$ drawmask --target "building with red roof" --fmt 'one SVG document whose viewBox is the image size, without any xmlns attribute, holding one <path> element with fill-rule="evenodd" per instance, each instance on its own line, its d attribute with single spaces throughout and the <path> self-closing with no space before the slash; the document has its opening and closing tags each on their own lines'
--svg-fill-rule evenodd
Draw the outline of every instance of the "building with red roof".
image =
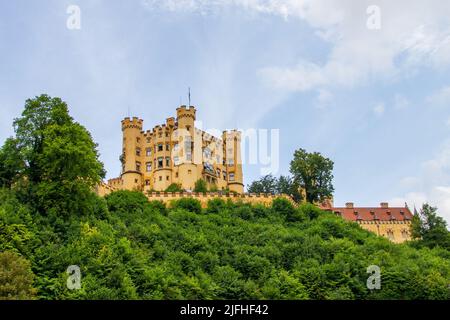
<svg viewBox="0 0 450 320">
<path fill-rule="evenodd" d="M 322 209 L 332 211 L 337 215 L 349 221 L 357 222 L 361 227 L 378 235 L 383 236 L 396 243 L 401 243 L 405 241 L 411 240 L 411 223 L 413 215 L 405 203 L 405 207 L 389 207 L 388 202 L 382 202 L 379 207 L 355 207 L 353 202 L 346 203 L 346 207 L 334 207 L 330 201 L 322 205 Z"/>
</svg>

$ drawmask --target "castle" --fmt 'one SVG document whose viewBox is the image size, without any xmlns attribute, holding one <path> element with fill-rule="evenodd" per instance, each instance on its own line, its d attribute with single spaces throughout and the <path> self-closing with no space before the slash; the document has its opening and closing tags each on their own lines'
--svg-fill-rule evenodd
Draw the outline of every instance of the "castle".
<svg viewBox="0 0 450 320">
<path fill-rule="evenodd" d="M 411 233 L 411 227 L 413 215 L 407 205 L 405 203 L 405 207 L 390 207 L 387 202 L 380 203 L 380 207 L 355 207 L 353 202 L 346 203 L 345 207 L 334 207 L 332 202 L 327 202 L 319 206 L 324 210 L 330 211 L 338 216 L 346 220 L 358 223 L 360 227 L 376 234 L 387 238 L 394 243 L 401 243 L 407 241 L 412 240 Z"/>
<path fill-rule="evenodd" d="M 122 119 L 123 149 L 120 158 L 122 165 L 120 177 L 108 180 L 107 184 L 103 183 L 97 187 L 97 193 L 102 196 L 117 190 L 142 190 L 150 200 L 159 200 L 167 203 L 185 197 L 193 197 L 199 200 L 204 208 L 212 198 L 220 197 L 234 201 L 241 201 L 249 203 L 258 203 L 269 206 L 275 198 L 282 197 L 292 201 L 288 195 L 254 194 L 244 194 L 244 188 L 241 155 L 241 133 L 236 130 L 222 132 L 221 139 L 195 127 L 196 113 L 195 107 L 180 106 L 176 111 L 176 117 L 167 118 L 165 124 L 155 126 L 152 130 L 143 131 L 143 120 L 135 117 Z M 408 207 L 391 207 L 386 203 L 381 203 L 379 208 L 354 207 L 353 203 L 347 203 L 344 208 L 334 207 L 332 198 L 317 206 L 325 210 L 330 211 L 346 220 L 356 222 L 363 228 L 397 243 L 411 240 L 410 230 L 412 215 Z M 195 182 L 201 179 L 205 181 L 209 190 L 216 191 L 207 193 L 193 193 Z M 186 192 L 164 192 L 171 184 L 176 184 Z M 216 192 L 225 190 L 230 192 Z"/>
<path fill-rule="evenodd" d="M 224 131 L 219 139 L 202 130 L 195 128 L 196 110 L 193 106 L 187 107 L 183 105 L 176 109 L 176 117 L 167 118 L 165 124 L 155 126 L 152 130 L 143 131 L 143 120 L 138 118 L 126 118 L 122 121 L 123 143 L 123 149 L 121 157 L 122 168 L 120 177 L 108 180 L 108 186 L 113 189 L 140 190 L 148 194 L 154 191 L 165 191 L 171 184 L 178 184 L 183 190 L 192 191 L 197 180 L 204 179 L 209 190 L 227 190 L 233 193 L 243 194 L 244 190 L 240 143 L 241 139 L 241 134 L 238 130 Z"/>
</svg>

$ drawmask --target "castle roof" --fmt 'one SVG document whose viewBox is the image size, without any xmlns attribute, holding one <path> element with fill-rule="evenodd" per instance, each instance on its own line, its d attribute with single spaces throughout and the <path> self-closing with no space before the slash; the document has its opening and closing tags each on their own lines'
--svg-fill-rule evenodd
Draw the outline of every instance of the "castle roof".
<svg viewBox="0 0 450 320">
<path fill-rule="evenodd" d="M 382 203 L 380 207 L 354 207 L 352 203 L 348 203 L 345 207 L 336 207 L 328 208 L 326 209 L 332 211 L 347 220 L 354 221 L 408 221 L 412 219 L 413 215 L 408 207 L 389 207 L 387 203 Z"/>
</svg>

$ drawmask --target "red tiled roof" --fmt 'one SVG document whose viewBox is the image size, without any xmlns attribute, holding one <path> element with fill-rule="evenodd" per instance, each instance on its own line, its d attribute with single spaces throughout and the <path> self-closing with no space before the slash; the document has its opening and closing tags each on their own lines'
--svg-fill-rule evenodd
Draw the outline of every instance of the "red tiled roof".
<svg viewBox="0 0 450 320">
<path fill-rule="evenodd" d="M 368 207 L 355 207 L 351 208 L 343 207 L 333 207 L 327 209 L 330 210 L 347 220 L 356 221 L 374 221 L 378 220 L 383 221 L 400 221 L 411 220 L 413 216 L 409 208 L 405 207 L 392 207 L 384 208 L 376 207 L 372 208 Z"/>
</svg>

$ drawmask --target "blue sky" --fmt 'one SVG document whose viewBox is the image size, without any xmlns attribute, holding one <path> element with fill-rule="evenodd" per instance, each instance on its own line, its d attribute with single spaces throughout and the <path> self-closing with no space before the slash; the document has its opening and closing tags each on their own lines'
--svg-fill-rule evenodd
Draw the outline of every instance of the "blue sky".
<svg viewBox="0 0 450 320">
<path fill-rule="evenodd" d="M 206 128 L 280 129 L 280 170 L 274 174 L 287 174 L 293 151 L 299 148 L 320 152 L 335 161 L 335 205 L 342 205 L 349 200 L 363 206 L 375 206 L 384 201 L 399 205 L 419 206 L 426 201 L 439 207 L 441 214 L 450 220 L 450 2 L 444 1 L 283 0 L 140 0 L 132 1 L 70 0 L 47 0 L 33 1 L 18 0 L 0 2 L 0 142 L 12 134 L 12 120 L 21 113 L 25 99 L 44 93 L 60 97 L 68 103 L 73 117 L 90 130 L 99 147 L 109 178 L 119 175 L 120 167 L 118 157 L 121 150 L 120 120 L 129 113 L 143 118 L 148 129 L 172 116 L 180 102 L 187 104 L 187 88 L 192 87 L 192 103 L 198 108 L 198 117 Z M 77 5 L 81 11 L 81 30 L 69 30 L 66 25 L 69 5 Z M 373 14 L 366 11 L 369 5 L 378 5 L 380 29 L 369 29 L 366 22 Z M 245 165 L 244 172 L 246 185 L 260 176 L 260 165 Z"/>
</svg>

